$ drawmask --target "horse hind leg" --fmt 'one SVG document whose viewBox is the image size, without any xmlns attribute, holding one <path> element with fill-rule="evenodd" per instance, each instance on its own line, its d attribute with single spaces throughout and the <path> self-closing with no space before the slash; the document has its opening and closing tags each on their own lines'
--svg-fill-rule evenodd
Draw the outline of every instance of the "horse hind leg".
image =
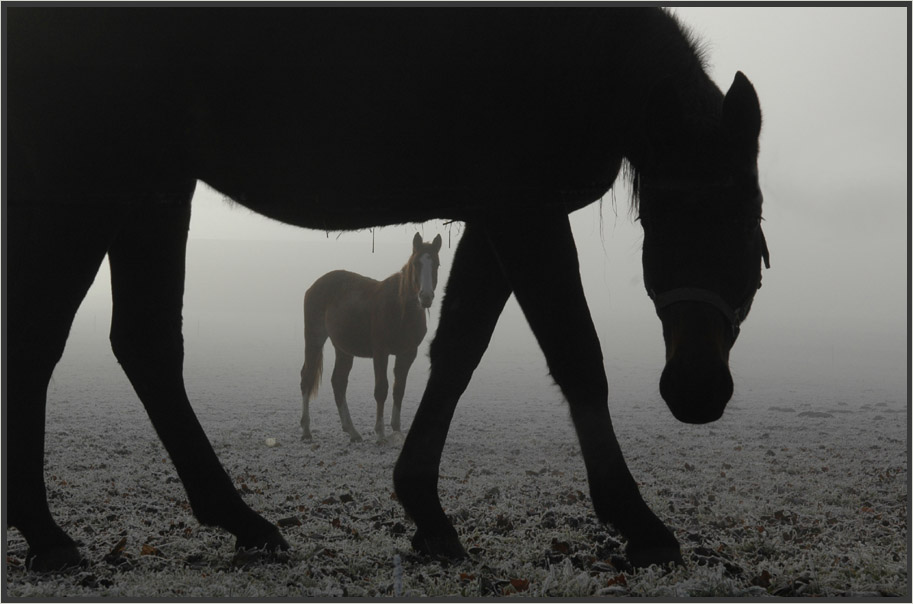
<svg viewBox="0 0 913 604">
<path fill-rule="evenodd" d="M 190 405 L 183 383 L 183 341 L 181 329 L 185 250 L 193 182 L 179 201 L 153 204 L 133 210 L 130 223 L 123 228 L 109 250 L 112 286 L 113 312 L 110 338 L 113 351 L 143 404 L 184 485 L 194 514 L 202 524 L 220 526 L 237 536 L 237 548 L 265 548 L 272 551 L 289 548 L 277 528 L 247 506 L 220 463 Z"/>
<path fill-rule="evenodd" d="M 331 378 L 331 384 L 334 392 L 334 396 L 343 429 L 350 437 L 353 443 L 362 441 L 362 437 L 355 428 L 351 419 L 349 409 L 346 400 L 346 395 L 348 379 L 351 369 L 353 365 L 354 357 L 337 347 L 335 347 L 336 358 L 333 372 Z"/>
<path fill-rule="evenodd" d="M 11 200 L 6 218 L 15 228 L 8 229 L 7 238 L 9 258 L 7 286 L 9 321 L 6 325 L 8 385 L 4 432 L 7 508 L 7 525 L 17 527 L 28 543 L 27 566 L 38 571 L 55 570 L 78 564 L 81 558 L 75 543 L 53 520 L 48 504 L 44 476 L 45 419 L 47 388 L 55 366 L 62 355 L 73 318 L 103 259 L 115 228 L 116 213 L 113 209 L 78 205 L 59 205 L 51 211 Z"/>
<path fill-rule="evenodd" d="M 322 312 L 318 312 L 313 308 L 314 304 L 306 294 L 304 306 L 304 324 L 305 358 L 300 374 L 301 378 L 300 386 L 302 399 L 302 415 L 300 421 L 302 432 L 301 440 L 307 442 L 312 440 L 310 428 L 309 401 L 317 395 L 322 374 L 323 358 L 323 348 L 328 337 Z"/>
</svg>

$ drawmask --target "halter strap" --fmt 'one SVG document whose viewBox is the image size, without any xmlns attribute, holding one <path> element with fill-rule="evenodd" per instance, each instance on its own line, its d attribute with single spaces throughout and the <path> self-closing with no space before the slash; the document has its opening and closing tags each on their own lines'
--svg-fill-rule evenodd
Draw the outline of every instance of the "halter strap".
<svg viewBox="0 0 913 604">
<path fill-rule="evenodd" d="M 716 293 L 707 289 L 691 287 L 674 288 L 657 296 L 652 290 L 649 295 L 653 299 L 657 315 L 663 308 L 682 301 L 702 302 L 712 306 L 722 313 L 732 327 L 733 338 L 738 335 L 743 317 L 741 308 L 733 308 L 720 296 Z"/>
</svg>

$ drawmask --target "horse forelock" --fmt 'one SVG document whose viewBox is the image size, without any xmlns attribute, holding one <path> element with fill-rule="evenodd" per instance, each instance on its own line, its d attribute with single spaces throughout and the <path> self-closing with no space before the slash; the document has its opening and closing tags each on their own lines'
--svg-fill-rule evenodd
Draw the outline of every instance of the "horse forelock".
<svg viewBox="0 0 913 604">
<path fill-rule="evenodd" d="M 422 243 L 420 247 L 416 250 L 413 253 L 400 271 L 401 276 L 400 287 L 400 298 L 405 301 L 417 295 L 420 288 L 420 276 L 417 270 L 416 261 L 424 255 L 428 255 L 430 260 L 433 262 L 436 256 L 430 244 Z"/>
</svg>

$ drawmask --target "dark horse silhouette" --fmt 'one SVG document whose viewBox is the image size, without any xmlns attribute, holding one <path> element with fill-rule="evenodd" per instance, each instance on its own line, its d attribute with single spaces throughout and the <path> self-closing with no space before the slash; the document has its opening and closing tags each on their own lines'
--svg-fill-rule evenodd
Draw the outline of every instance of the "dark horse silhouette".
<svg viewBox="0 0 913 604">
<path fill-rule="evenodd" d="M 739 72 L 725 95 L 709 80 L 693 43 L 672 16 L 658 9 L 389 10 L 75 9 L 5 6 L 7 78 L 7 250 L 7 412 L 5 429 L 7 522 L 25 535 L 33 569 L 59 568 L 80 559 L 75 543 L 52 519 L 43 482 L 43 457 L 46 387 L 65 344 L 72 318 L 106 253 L 109 258 L 113 295 L 112 346 L 177 469 L 197 519 L 236 534 L 238 547 L 287 548 L 276 526 L 248 508 L 222 468 L 188 402 L 183 383 L 181 317 L 185 248 L 194 183 L 200 179 L 248 208 L 281 221 L 310 228 L 340 230 L 441 218 L 465 221 L 430 352 L 431 375 L 394 472 L 396 494 L 417 528 L 411 544 L 422 553 L 458 557 L 466 554 L 441 507 L 437 487 L 441 452 L 457 401 L 477 366 L 508 296 L 514 293 L 546 357 L 551 374 L 566 397 L 582 450 L 595 512 L 625 535 L 629 560 L 636 565 L 682 559 L 677 540 L 643 501 L 613 433 L 601 349 L 583 292 L 568 213 L 602 198 L 628 161 L 643 227 L 643 279 L 662 323 L 667 355 L 659 390 L 675 416 L 688 423 L 718 419 L 733 391 L 727 358 L 759 284 L 764 247 L 756 161 L 761 118 L 757 94 Z"/>
<path fill-rule="evenodd" d="M 394 432 L 400 432 L 400 414 L 407 376 L 427 329 L 425 311 L 432 303 L 437 282 L 441 236 L 437 235 L 432 243 L 424 243 L 417 232 L 413 239 L 412 254 L 400 271 L 381 281 L 343 270 L 332 271 L 317 279 L 307 291 L 304 300 L 304 324 L 305 358 L 301 371 L 302 415 L 300 423 L 303 431 L 302 440 L 311 441 L 309 401 L 318 391 L 322 370 L 323 348 L 328 337 L 335 348 L 335 362 L 331 383 L 343 430 L 355 441 L 361 441 L 362 437 L 352 423 L 346 399 L 347 384 L 354 357 L 372 358 L 375 372 L 375 399 L 377 406 L 375 430 L 378 441 L 385 439 L 384 406 L 388 391 L 387 367 L 389 355 L 395 356 L 391 426 Z"/>
</svg>

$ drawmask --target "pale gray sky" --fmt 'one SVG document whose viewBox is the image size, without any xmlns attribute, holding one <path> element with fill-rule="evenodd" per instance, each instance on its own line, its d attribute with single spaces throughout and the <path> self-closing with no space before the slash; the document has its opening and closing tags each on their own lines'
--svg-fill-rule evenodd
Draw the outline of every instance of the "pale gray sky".
<svg viewBox="0 0 913 604">
<path fill-rule="evenodd" d="M 811 384 L 847 380 L 886 384 L 902 393 L 906 375 L 907 299 L 907 67 L 906 8 L 677 8 L 676 12 L 708 46 L 711 76 L 725 91 L 737 70 L 743 71 L 757 88 L 764 116 L 759 167 L 765 198 L 765 230 L 771 250 L 772 269 L 763 273 L 763 286 L 731 358 L 738 392 L 740 380 Z M 194 204 L 188 265 L 186 322 L 190 342 L 194 325 L 219 312 L 271 317 L 270 321 L 298 321 L 288 330 L 299 338 L 301 295 L 314 279 L 332 268 L 348 268 L 380 279 L 398 270 L 408 255 L 412 234 L 419 228 L 429 241 L 439 231 L 444 237 L 442 280 L 461 231 L 457 224 L 446 229 L 441 223 L 385 228 L 372 233 L 325 234 L 281 225 L 224 202 L 212 191 L 200 186 Z M 643 365 L 658 371 L 662 364 L 661 328 L 641 284 L 640 252 L 641 232 L 627 212 L 627 192 L 619 191 L 614 206 L 611 197 L 572 216 L 584 281 L 612 377 L 611 365 Z M 492 349 L 508 354 L 534 346 L 516 306 L 511 303 L 497 330 Z M 80 321 L 108 305 L 107 274 L 103 272 L 90 294 Z M 435 302 L 429 339 L 438 318 Z"/>
</svg>

